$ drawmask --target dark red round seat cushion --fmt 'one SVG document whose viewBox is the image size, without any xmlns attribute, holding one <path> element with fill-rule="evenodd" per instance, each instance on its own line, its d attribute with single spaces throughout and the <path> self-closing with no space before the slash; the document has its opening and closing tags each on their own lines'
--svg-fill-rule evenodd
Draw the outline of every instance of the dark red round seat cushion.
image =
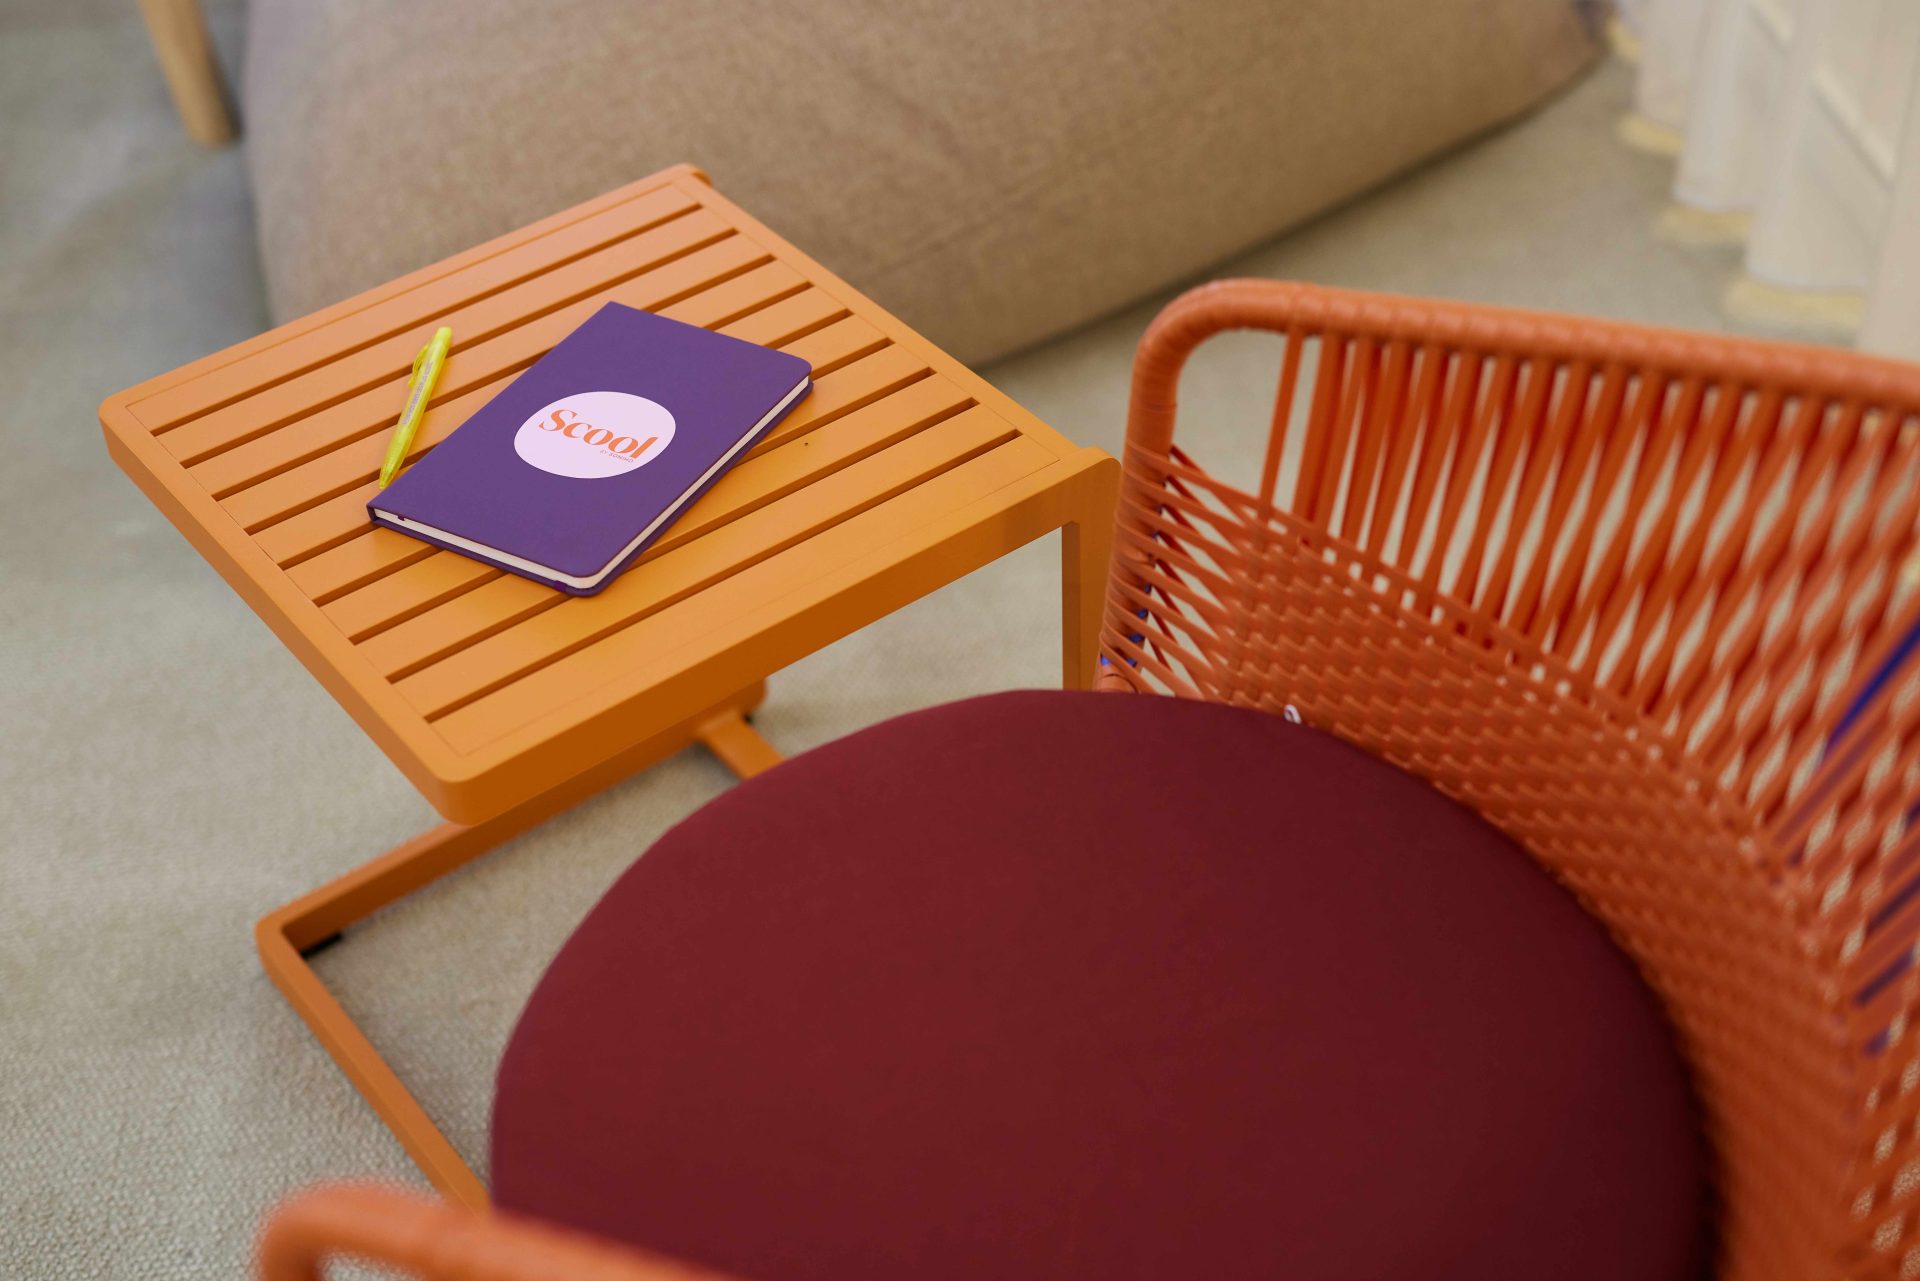
<svg viewBox="0 0 1920 1281">
<path fill-rule="evenodd" d="M 761 1281 L 1169 1281 L 1691 1281 L 1702 1273 L 1706 1192 L 1685 1077 L 1653 999 L 1603 932 L 1523 851 L 1461 806 L 1330 736 L 1252 711 L 1146 696 L 1018 692 L 903 716 L 787 762 L 729 792 L 669 832 L 620 879 L 560 952 L 526 1009 L 499 1070 L 491 1169 L 497 1204 Z"/>
</svg>

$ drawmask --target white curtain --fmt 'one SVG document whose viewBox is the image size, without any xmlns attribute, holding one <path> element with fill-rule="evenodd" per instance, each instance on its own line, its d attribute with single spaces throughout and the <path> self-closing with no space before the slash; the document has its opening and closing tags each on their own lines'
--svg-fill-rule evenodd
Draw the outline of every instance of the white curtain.
<svg viewBox="0 0 1920 1281">
<path fill-rule="evenodd" d="M 1854 332 L 1863 349 L 1920 360 L 1920 37 L 1920 0 L 1620 0 L 1619 19 L 1639 60 L 1636 117 L 1624 134 L 1677 149 L 1674 200 L 1728 237 L 1745 238 L 1745 278 L 1728 297 L 1730 307 L 1776 308 Z"/>
</svg>

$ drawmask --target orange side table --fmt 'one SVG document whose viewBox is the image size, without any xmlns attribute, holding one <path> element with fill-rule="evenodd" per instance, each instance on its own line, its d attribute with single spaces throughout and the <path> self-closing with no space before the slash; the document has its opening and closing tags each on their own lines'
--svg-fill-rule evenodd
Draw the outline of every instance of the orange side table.
<svg viewBox="0 0 1920 1281">
<path fill-rule="evenodd" d="M 697 741 L 744 778 L 780 758 L 746 722 L 771 672 L 1048 532 L 1062 531 L 1064 681 L 1091 686 L 1117 479 L 1117 464 L 1099 450 L 1074 446 L 717 193 L 697 169 L 665 171 L 113 396 L 100 409 L 109 452 L 449 821 L 264 918 L 256 931 L 265 970 L 431 1180 L 456 1200 L 484 1205 L 485 1189 L 304 959 L 353 923 L 612 783 Z M 600 596 L 576 599 L 370 524 L 364 512 L 415 353 L 437 325 L 451 325 L 456 344 L 414 448 L 417 458 L 601 304 L 612 299 L 798 354 L 814 366 L 813 394 Z"/>
</svg>

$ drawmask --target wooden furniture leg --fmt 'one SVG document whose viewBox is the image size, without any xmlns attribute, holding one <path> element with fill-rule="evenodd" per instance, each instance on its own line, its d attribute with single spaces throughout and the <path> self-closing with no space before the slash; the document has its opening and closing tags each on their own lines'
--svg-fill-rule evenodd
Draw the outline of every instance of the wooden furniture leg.
<svg viewBox="0 0 1920 1281">
<path fill-rule="evenodd" d="M 765 693 L 760 682 L 718 706 L 632 748 L 561 787 L 490 820 L 471 826 L 447 823 L 417 837 L 265 917 L 256 927 L 256 940 L 265 971 L 356 1088 L 396 1136 L 430 1181 L 449 1198 L 477 1209 L 488 1204 L 487 1191 L 380 1053 L 326 988 L 307 960 L 310 953 L 339 936 L 346 928 L 594 794 L 698 741 L 743 779 L 780 761 L 780 756 L 744 719 Z"/>
<path fill-rule="evenodd" d="M 187 136 L 205 147 L 221 147 L 233 141 L 236 132 L 234 120 L 199 0 L 139 0 L 141 8 L 156 55 Z"/>
</svg>

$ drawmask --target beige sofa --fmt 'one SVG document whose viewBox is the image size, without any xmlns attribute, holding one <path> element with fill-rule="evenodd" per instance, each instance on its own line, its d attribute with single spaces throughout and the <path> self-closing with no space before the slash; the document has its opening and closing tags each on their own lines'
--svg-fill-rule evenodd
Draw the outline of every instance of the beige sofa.
<svg viewBox="0 0 1920 1281">
<path fill-rule="evenodd" d="M 1206 268 L 1538 102 L 1586 64 L 1595 48 L 1589 23 L 1569 0 L 961 0 L 826 4 L 747 0 L 625 6 L 609 0 L 468 0 L 442 7 L 417 0 L 252 0 L 242 111 L 273 310 L 283 320 L 673 162 L 695 161 L 731 196 L 963 359 L 978 363 L 1037 342 Z"/>
</svg>

